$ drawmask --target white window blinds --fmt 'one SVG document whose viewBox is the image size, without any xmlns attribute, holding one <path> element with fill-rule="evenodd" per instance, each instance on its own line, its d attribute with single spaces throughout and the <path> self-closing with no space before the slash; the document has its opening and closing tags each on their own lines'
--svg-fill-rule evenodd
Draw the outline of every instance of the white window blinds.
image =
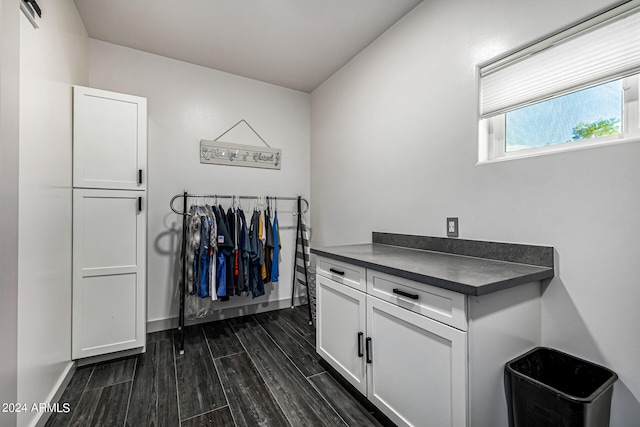
<svg viewBox="0 0 640 427">
<path fill-rule="evenodd" d="M 640 72 L 640 8 L 636 0 L 628 3 L 529 47 L 508 57 L 480 68 L 481 116 L 485 118 L 504 113 L 517 108 L 604 82 L 628 76 Z"/>
</svg>

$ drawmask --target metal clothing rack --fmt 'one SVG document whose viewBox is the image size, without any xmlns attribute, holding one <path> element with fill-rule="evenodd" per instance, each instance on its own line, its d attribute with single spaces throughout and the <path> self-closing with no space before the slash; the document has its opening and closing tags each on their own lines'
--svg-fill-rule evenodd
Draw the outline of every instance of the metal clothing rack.
<svg viewBox="0 0 640 427">
<path fill-rule="evenodd" d="M 258 200 L 261 198 L 268 200 L 286 200 L 297 201 L 297 211 L 293 214 L 298 217 L 296 235 L 296 247 L 298 236 L 302 239 L 302 215 L 308 212 L 310 205 L 308 201 L 300 196 L 295 197 L 253 196 L 220 195 L 216 194 L 192 194 L 185 191 L 181 194 L 177 194 L 173 196 L 170 202 L 170 207 L 173 212 L 183 217 L 182 226 L 182 241 L 181 254 L 186 254 L 187 224 L 187 219 L 191 214 L 187 212 L 187 200 L 190 198 L 207 198 L 226 199 Z M 179 324 L 178 330 L 181 332 L 180 345 L 179 349 L 180 354 L 184 354 L 184 342 L 185 308 L 186 266 L 185 260 L 182 260 L 182 283 L 180 287 L 180 301 Z M 178 211 L 174 206 L 174 201 L 179 198 L 183 198 L 182 211 Z M 307 285 L 307 297 L 309 309 L 309 322 L 312 323 L 311 305 L 311 301 L 309 293 L 309 288 Z M 293 286 L 295 286 L 296 267 L 295 262 L 296 248 L 294 248 Z M 305 260 L 304 266 L 305 276 L 308 285 L 308 271 L 306 259 Z M 305 210 L 302 212 L 302 201 L 306 204 Z"/>
</svg>

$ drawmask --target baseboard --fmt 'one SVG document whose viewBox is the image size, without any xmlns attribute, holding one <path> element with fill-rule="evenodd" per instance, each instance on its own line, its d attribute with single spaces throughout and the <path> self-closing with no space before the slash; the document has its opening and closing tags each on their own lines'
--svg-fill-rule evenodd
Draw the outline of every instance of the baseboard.
<svg viewBox="0 0 640 427">
<path fill-rule="evenodd" d="M 53 404 L 59 402 L 64 392 L 72 378 L 76 370 L 76 364 L 74 361 L 70 361 L 54 387 L 54 388 L 47 398 L 46 403 Z M 44 427 L 51 415 L 51 412 L 39 412 L 30 425 L 33 427 Z"/>
<path fill-rule="evenodd" d="M 188 319 L 184 322 L 187 326 L 219 320 L 227 319 L 265 312 L 291 307 L 291 299 L 285 299 L 283 300 L 272 301 L 233 307 L 223 308 L 212 315 L 200 318 Z M 176 316 L 168 318 L 153 320 L 147 322 L 147 333 L 151 333 L 178 328 L 179 318 Z M 306 303 L 306 296 L 294 297 L 294 305 L 297 306 Z"/>
</svg>

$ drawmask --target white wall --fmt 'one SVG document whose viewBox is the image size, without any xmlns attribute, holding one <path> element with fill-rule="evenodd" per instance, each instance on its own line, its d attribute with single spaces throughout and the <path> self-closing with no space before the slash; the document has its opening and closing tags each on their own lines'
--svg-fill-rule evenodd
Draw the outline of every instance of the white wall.
<svg viewBox="0 0 640 427">
<path fill-rule="evenodd" d="M 640 144 L 636 143 L 558 154 L 476 167 L 477 155 L 477 64 L 558 29 L 605 6 L 601 0 L 542 1 L 534 2 L 499 0 L 425 1 L 312 93 L 311 189 L 314 205 L 312 246 L 369 242 L 372 230 L 445 237 L 445 217 L 460 217 L 460 238 L 535 244 L 555 246 L 557 253 L 557 276 L 543 293 L 543 343 L 611 367 L 621 377 L 614 387 L 612 427 L 637 425 L 640 415 L 640 335 L 637 330 L 640 320 L 637 260 L 640 256 L 640 199 L 634 186 L 640 181 Z"/>
<path fill-rule="evenodd" d="M 71 299 L 72 111 L 72 85 L 88 83 L 88 36 L 73 2 L 66 0 L 52 0 L 43 5 L 43 18 L 38 20 L 40 28 L 35 30 L 23 15 L 20 22 L 20 85 L 19 264 L 18 329 L 18 401 L 30 404 L 50 401 L 71 366 Z M 29 412 L 18 416 L 18 426 L 31 425 L 39 414 Z"/>
<path fill-rule="evenodd" d="M 90 83 L 92 87 L 148 97 L 148 156 L 149 162 L 148 185 L 148 290 L 147 319 L 152 322 L 177 316 L 179 299 L 176 293 L 178 239 L 182 224 L 182 219 L 168 208 L 171 197 L 187 188 L 190 193 L 294 196 L 299 194 L 309 197 L 310 95 L 303 93 L 119 46 L 96 40 L 90 40 Z M 243 118 L 273 147 L 282 149 L 282 170 L 273 170 L 199 164 L 199 144 L 201 139 L 213 139 Z M 229 302 L 217 303 L 220 308 L 289 299 L 291 295 L 291 279 L 295 223 L 292 214 L 294 202 L 280 202 L 278 206 L 283 246 L 280 284 L 267 288 L 267 295 L 259 298 L 232 297 Z M 222 140 L 261 146 L 261 141 L 242 124 Z"/>
<path fill-rule="evenodd" d="M 0 0 L 0 344 L 0 402 L 17 402 L 17 363 L 18 316 L 17 312 L 18 294 L 18 208 L 19 192 L 18 183 L 19 167 L 19 66 L 20 24 L 19 9 L 12 0 Z M 17 416 L 13 413 L 0 411 L 0 425 L 5 426 L 15 425 Z"/>
</svg>

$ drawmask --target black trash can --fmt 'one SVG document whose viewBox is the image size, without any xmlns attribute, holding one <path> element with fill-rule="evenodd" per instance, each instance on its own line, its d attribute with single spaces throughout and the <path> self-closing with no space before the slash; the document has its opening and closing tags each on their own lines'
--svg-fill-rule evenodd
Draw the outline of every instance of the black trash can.
<svg viewBox="0 0 640 427">
<path fill-rule="evenodd" d="M 509 409 L 510 427 L 604 427 L 609 426 L 610 410 L 613 385 L 617 378 L 617 374 L 606 368 L 550 348 L 538 347 L 507 363 L 505 369 L 506 390 Z"/>
</svg>

